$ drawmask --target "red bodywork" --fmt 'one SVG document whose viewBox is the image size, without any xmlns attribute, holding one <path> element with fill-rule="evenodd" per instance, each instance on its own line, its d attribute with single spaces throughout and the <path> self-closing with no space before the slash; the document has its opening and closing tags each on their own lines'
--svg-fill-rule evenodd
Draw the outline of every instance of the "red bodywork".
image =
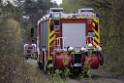
<svg viewBox="0 0 124 83">
<path fill-rule="evenodd" d="M 53 52 L 55 47 L 51 47 L 55 44 L 57 44 L 57 42 L 52 41 L 49 45 L 48 43 L 48 48 L 49 52 L 46 52 L 46 62 L 50 62 L 49 61 L 48 57 L 53 56 L 51 57 L 56 56 L 52 59 L 52 63 L 53 63 L 55 68 L 59 68 L 70 67 L 71 64 L 72 63 L 70 62 L 74 60 L 71 60 L 71 56 L 69 54 L 68 57 L 67 61 L 68 59 L 66 66 L 64 63 L 65 58 L 63 57 L 65 56 L 64 53 L 58 53 L 56 52 L 54 56 L 52 53 Z M 50 39 L 51 38 L 55 35 L 55 38 L 62 37 L 62 23 L 85 23 L 86 25 L 86 36 L 88 35 L 88 31 L 93 30 L 92 19 L 82 18 L 84 19 L 61 19 L 60 22 L 60 29 L 55 31 L 55 34 L 51 35 Z M 100 59 L 97 55 L 89 56 L 90 55 L 86 56 L 80 59 L 82 63 L 83 64 L 87 62 L 90 63 L 91 68 L 93 69 L 97 69 L 99 67 Z M 38 40 L 37 42 L 38 46 L 37 46 L 39 50 L 38 61 L 42 63 L 43 61 L 43 52 L 40 44 L 41 32 L 40 33 L 42 26 L 41 28 L 41 23 L 39 23 L 38 26 Z M 50 27 L 49 32 L 51 33 L 53 30 L 53 24 L 52 22 L 54 21 L 50 21 L 49 25 L 48 26 Z M 86 43 L 92 43 L 92 39 L 93 41 L 92 37 L 90 40 L 88 37 Z M 61 49 L 62 47 L 62 39 L 61 41 Z M 59 32 L 61 33 L 58 33 Z"/>
<path fill-rule="evenodd" d="M 30 54 L 31 53 L 36 53 L 36 44 L 25 44 L 24 47 L 24 56 L 26 56 Z"/>
<path fill-rule="evenodd" d="M 85 56 L 85 63 L 91 67 L 93 69 L 98 69 L 100 61 L 100 60 L 99 56 L 95 55 L 90 55 L 92 56 L 88 55 L 90 56 Z"/>
<path fill-rule="evenodd" d="M 71 58 L 68 54 L 66 58 L 63 56 L 66 56 L 62 53 L 56 53 L 54 67 L 56 68 L 60 68 L 61 69 L 66 67 L 70 67 L 71 63 Z"/>
</svg>

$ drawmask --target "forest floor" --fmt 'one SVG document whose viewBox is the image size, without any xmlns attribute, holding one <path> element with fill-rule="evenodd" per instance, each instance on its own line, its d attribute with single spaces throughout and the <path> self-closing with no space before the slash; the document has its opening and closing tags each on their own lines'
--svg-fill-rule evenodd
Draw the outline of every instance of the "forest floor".
<svg viewBox="0 0 124 83">
<path fill-rule="evenodd" d="M 67 83 L 124 83 L 124 78 L 120 76 L 116 76 L 110 73 L 108 73 L 100 69 L 96 70 L 93 70 L 93 76 L 94 74 L 93 78 L 85 78 L 81 79 L 77 78 L 73 79 L 69 78 L 65 79 L 67 80 Z M 52 82 L 51 81 L 51 80 L 48 75 L 43 72 L 43 71 L 38 68 L 37 61 L 36 60 L 32 60 L 30 59 L 25 62 L 29 63 L 32 67 L 33 71 L 32 72 L 35 76 L 36 80 L 35 78 L 32 83 L 54 83 Z M 62 82 L 58 82 L 56 83 L 60 83 Z"/>
</svg>

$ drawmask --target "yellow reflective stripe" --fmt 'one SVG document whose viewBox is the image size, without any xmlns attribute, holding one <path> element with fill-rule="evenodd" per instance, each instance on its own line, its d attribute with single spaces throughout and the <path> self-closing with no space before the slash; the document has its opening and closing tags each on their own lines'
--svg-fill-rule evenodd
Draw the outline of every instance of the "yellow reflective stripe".
<svg viewBox="0 0 124 83">
<path fill-rule="evenodd" d="M 55 35 L 49 40 L 49 45 L 53 40 L 54 42 L 55 36 Z"/>
<path fill-rule="evenodd" d="M 55 31 L 54 30 L 50 32 L 49 35 L 49 42 L 48 47 L 49 45 L 49 51 L 48 49 L 49 53 L 48 56 L 48 60 L 52 60 L 52 57 L 50 51 L 50 49 L 51 45 L 50 47 L 51 42 L 54 46 L 55 41 L 54 43 L 55 36 Z M 53 43 L 52 43 L 52 42 L 53 42 Z"/>
<path fill-rule="evenodd" d="M 99 44 L 100 42 L 99 38 L 94 37 L 94 41 L 95 39 Z"/>
<path fill-rule="evenodd" d="M 97 46 L 97 43 L 93 41 L 93 45 L 96 46 Z"/>
<path fill-rule="evenodd" d="M 55 31 L 52 31 L 49 36 L 49 45 L 55 39 L 55 35 L 54 35 L 55 34 Z M 51 37 L 51 36 L 53 36 Z M 51 39 L 50 38 L 51 38 Z"/>
<path fill-rule="evenodd" d="M 97 46 L 97 42 L 99 45 L 100 41 L 100 36 L 99 25 L 98 26 L 98 31 L 95 30 L 95 23 L 97 23 L 100 24 L 98 23 L 99 21 L 99 19 L 97 18 L 93 18 L 93 20 L 92 24 L 94 28 L 93 29 L 94 32 L 96 36 L 94 38 L 93 45 L 96 46 Z"/>
<path fill-rule="evenodd" d="M 95 23 L 93 21 L 92 25 L 95 27 Z"/>
<path fill-rule="evenodd" d="M 100 37 L 99 33 L 93 28 L 94 33 L 99 37 Z"/>
<path fill-rule="evenodd" d="M 51 23 L 52 18 L 49 18 L 49 25 L 48 23 L 49 28 L 48 31 L 49 29 L 48 40 L 48 61 L 53 59 L 51 58 L 50 53 L 50 44 L 54 38 L 50 36 L 53 36 L 51 35 L 55 36 L 53 35 L 55 31 L 50 32 L 50 27 L 51 29 L 50 25 L 50 21 Z M 51 38 L 51 39 L 50 40 L 50 38 Z"/>
<path fill-rule="evenodd" d="M 93 18 L 94 21 L 97 22 L 99 21 L 98 18 Z"/>
<path fill-rule="evenodd" d="M 53 18 L 49 18 L 49 24 L 50 22 L 52 19 Z"/>
<path fill-rule="evenodd" d="M 50 38 L 55 32 L 56 31 L 52 31 L 49 35 Z"/>
</svg>

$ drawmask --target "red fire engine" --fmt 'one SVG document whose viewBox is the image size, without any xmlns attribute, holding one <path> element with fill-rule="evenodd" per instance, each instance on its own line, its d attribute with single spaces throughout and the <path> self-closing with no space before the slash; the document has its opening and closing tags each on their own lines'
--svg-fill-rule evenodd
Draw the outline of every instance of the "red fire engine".
<svg viewBox="0 0 124 83">
<path fill-rule="evenodd" d="M 37 58 L 36 55 L 36 51 L 37 53 L 36 48 L 36 44 L 24 44 L 24 55 L 25 59 L 32 58 L 34 59 Z"/>
<path fill-rule="evenodd" d="M 82 71 L 84 63 L 86 66 L 86 64 L 90 66 L 93 69 L 97 69 L 101 63 L 102 66 L 103 62 L 103 58 L 101 54 L 102 48 L 101 49 L 100 34 L 99 19 L 99 15 L 94 13 L 92 8 L 86 8 L 78 9 L 78 11 L 74 13 L 71 13 L 67 14 L 63 12 L 63 8 L 50 8 L 50 13 L 44 16 L 38 21 L 37 36 L 37 43 L 38 59 L 38 63 L 39 67 L 43 69 L 45 71 L 50 68 L 59 69 L 69 68 L 70 69 L 73 71 L 77 70 L 80 72 Z"/>
</svg>

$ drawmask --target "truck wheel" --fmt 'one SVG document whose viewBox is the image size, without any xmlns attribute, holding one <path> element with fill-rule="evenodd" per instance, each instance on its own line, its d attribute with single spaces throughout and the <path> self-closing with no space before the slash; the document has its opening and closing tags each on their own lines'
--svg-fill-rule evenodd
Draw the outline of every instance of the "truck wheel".
<svg viewBox="0 0 124 83">
<path fill-rule="evenodd" d="M 100 55 L 100 65 L 103 65 L 104 63 L 104 59 L 103 55 Z"/>
<path fill-rule="evenodd" d="M 81 74 L 82 70 L 82 68 L 80 67 L 75 67 L 70 71 L 72 72 L 72 76 L 73 78 L 77 77 Z"/>
<path fill-rule="evenodd" d="M 43 69 L 43 64 L 38 61 L 37 63 L 40 69 Z"/>
<path fill-rule="evenodd" d="M 52 58 L 54 58 L 52 60 L 53 66 L 55 69 L 56 63 L 56 56 L 54 54 Z"/>
<path fill-rule="evenodd" d="M 37 52 L 36 54 L 35 52 L 35 60 L 37 60 L 38 56 Z"/>
<path fill-rule="evenodd" d="M 27 59 L 29 58 L 27 54 L 25 57 L 25 60 L 29 60 Z"/>
<path fill-rule="evenodd" d="M 43 70 L 46 74 L 47 72 L 48 69 L 47 69 L 46 56 L 46 52 L 44 50 L 43 55 Z"/>
</svg>

